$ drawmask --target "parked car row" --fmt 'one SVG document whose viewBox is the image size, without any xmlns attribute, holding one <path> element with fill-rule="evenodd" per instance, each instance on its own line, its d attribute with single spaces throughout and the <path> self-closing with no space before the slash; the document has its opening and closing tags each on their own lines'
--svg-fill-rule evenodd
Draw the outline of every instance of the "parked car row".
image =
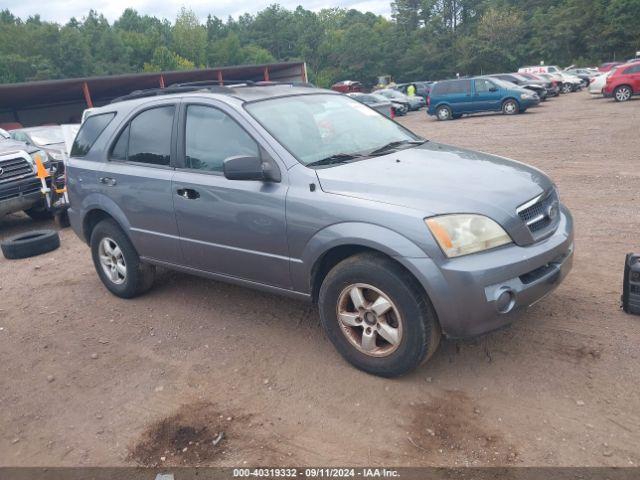
<svg viewBox="0 0 640 480">
<path fill-rule="evenodd" d="M 540 103 L 540 98 L 536 92 L 496 77 L 486 76 L 448 80 L 436 82 L 433 86 L 428 101 L 428 114 L 434 116 L 439 120 L 448 120 L 460 118 L 463 114 L 467 114 L 490 111 L 501 111 L 505 114 L 510 115 L 521 113 Z"/>
</svg>

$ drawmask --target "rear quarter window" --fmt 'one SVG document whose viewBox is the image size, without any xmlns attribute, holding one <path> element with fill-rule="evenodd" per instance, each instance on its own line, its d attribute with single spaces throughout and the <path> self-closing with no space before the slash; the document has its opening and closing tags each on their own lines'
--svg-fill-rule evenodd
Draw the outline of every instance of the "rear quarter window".
<svg viewBox="0 0 640 480">
<path fill-rule="evenodd" d="M 71 156 L 76 157 L 84 157 L 89 151 L 100 135 L 109 124 L 115 116 L 115 113 L 96 114 L 89 117 L 85 120 L 77 134 L 71 149 Z"/>
</svg>

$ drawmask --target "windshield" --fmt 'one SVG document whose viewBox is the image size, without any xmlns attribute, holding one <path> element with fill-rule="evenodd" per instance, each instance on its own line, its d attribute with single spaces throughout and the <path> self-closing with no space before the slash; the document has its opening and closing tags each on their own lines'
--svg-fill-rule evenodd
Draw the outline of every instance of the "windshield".
<svg viewBox="0 0 640 480">
<path fill-rule="evenodd" d="M 422 140 L 409 131 L 372 109 L 346 96 L 327 94 L 314 94 L 275 98 L 246 104 L 247 111 L 300 162 L 305 165 L 338 155 L 351 155 L 360 154 L 377 149 L 393 142 L 413 142 Z"/>
<path fill-rule="evenodd" d="M 59 127 L 55 127 L 48 129 L 40 129 L 34 132 L 29 135 L 32 141 L 35 145 L 42 146 L 50 145 L 55 144 L 64 143 L 64 137 L 62 131 Z"/>
<path fill-rule="evenodd" d="M 513 89 L 517 87 L 517 85 L 509 81 L 507 81 L 497 78 L 491 78 L 491 81 L 495 83 L 502 88 Z"/>
</svg>

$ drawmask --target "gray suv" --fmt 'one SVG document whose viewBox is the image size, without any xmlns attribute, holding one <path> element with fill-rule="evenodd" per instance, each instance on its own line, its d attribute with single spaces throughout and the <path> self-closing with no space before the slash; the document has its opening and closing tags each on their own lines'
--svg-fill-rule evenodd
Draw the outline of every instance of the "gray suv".
<svg viewBox="0 0 640 480">
<path fill-rule="evenodd" d="M 383 115 L 345 95 L 309 87 L 271 84 L 228 87 L 180 87 L 137 93 L 91 112 L 78 133 L 68 165 L 69 215 L 74 231 L 90 245 L 96 270 L 105 287 L 118 297 L 131 298 L 151 288 L 156 265 L 318 303 L 323 329 L 339 352 L 357 368 L 382 376 L 397 376 L 409 371 L 434 354 L 442 334 L 454 338 L 476 336 L 511 323 L 517 313 L 551 292 L 571 270 L 573 250 L 573 221 L 551 180 L 537 169 L 506 159 L 424 140 Z"/>
</svg>

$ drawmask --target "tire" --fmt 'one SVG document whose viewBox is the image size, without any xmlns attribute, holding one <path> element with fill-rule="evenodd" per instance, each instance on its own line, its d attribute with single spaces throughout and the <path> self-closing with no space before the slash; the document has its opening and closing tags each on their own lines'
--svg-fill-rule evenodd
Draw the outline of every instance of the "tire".
<svg viewBox="0 0 640 480">
<path fill-rule="evenodd" d="M 517 101 L 513 99 L 508 99 L 503 102 L 502 106 L 502 110 L 503 114 L 507 115 L 511 115 L 518 114 L 520 110 L 520 109 L 519 105 Z"/>
<path fill-rule="evenodd" d="M 569 93 L 573 91 L 573 87 L 571 83 L 563 83 L 562 86 L 562 93 L 568 94 Z"/>
<path fill-rule="evenodd" d="M 120 298 L 133 298 L 149 290 L 153 284 L 155 273 L 155 267 L 141 261 L 135 248 L 127 236 L 116 222 L 110 219 L 105 219 L 96 225 L 91 235 L 90 244 L 94 266 L 99 277 L 109 291 Z"/>
<path fill-rule="evenodd" d="M 70 226 L 70 222 L 68 214 L 69 213 L 65 210 L 55 215 L 54 219 L 57 227 L 61 229 L 64 228 L 69 228 Z"/>
<path fill-rule="evenodd" d="M 18 235 L 7 239 L 0 243 L 0 247 L 4 255 L 8 259 L 19 259 L 31 257 L 52 251 L 56 249 L 60 246 L 60 239 L 58 233 L 53 230 L 35 230 Z"/>
<path fill-rule="evenodd" d="M 53 214 L 48 210 L 42 206 L 34 207 L 24 211 L 28 216 L 34 220 L 39 221 L 46 220 L 50 220 L 54 218 Z"/>
<path fill-rule="evenodd" d="M 391 259 L 381 254 L 367 253 L 356 255 L 340 262 L 325 277 L 319 292 L 319 305 L 321 321 L 326 334 L 340 354 L 355 367 L 368 373 L 384 377 L 393 377 L 405 374 L 427 360 L 436 350 L 440 340 L 441 333 L 435 312 L 428 298 L 413 276 Z M 381 315 L 373 315 L 373 321 L 370 317 L 373 312 L 370 308 L 381 297 L 392 306 Z M 360 288 L 363 308 L 350 316 L 348 310 L 356 311 L 351 291 Z M 395 342 L 388 342 L 380 332 L 384 330 L 386 335 L 395 332 L 391 337 Z M 364 334 L 367 329 L 370 333 L 369 338 L 373 338 L 373 343 L 364 341 Z M 339 312 L 352 323 L 351 327 L 339 319 Z"/>
<path fill-rule="evenodd" d="M 451 108 L 445 105 L 441 106 L 439 106 L 436 110 L 436 116 L 438 120 L 443 121 L 450 120 L 453 118 L 453 114 Z"/>
<path fill-rule="evenodd" d="M 615 88 L 613 94 L 613 96 L 616 102 L 625 102 L 631 99 L 632 95 L 632 91 L 630 87 L 626 85 L 622 85 Z"/>
</svg>

